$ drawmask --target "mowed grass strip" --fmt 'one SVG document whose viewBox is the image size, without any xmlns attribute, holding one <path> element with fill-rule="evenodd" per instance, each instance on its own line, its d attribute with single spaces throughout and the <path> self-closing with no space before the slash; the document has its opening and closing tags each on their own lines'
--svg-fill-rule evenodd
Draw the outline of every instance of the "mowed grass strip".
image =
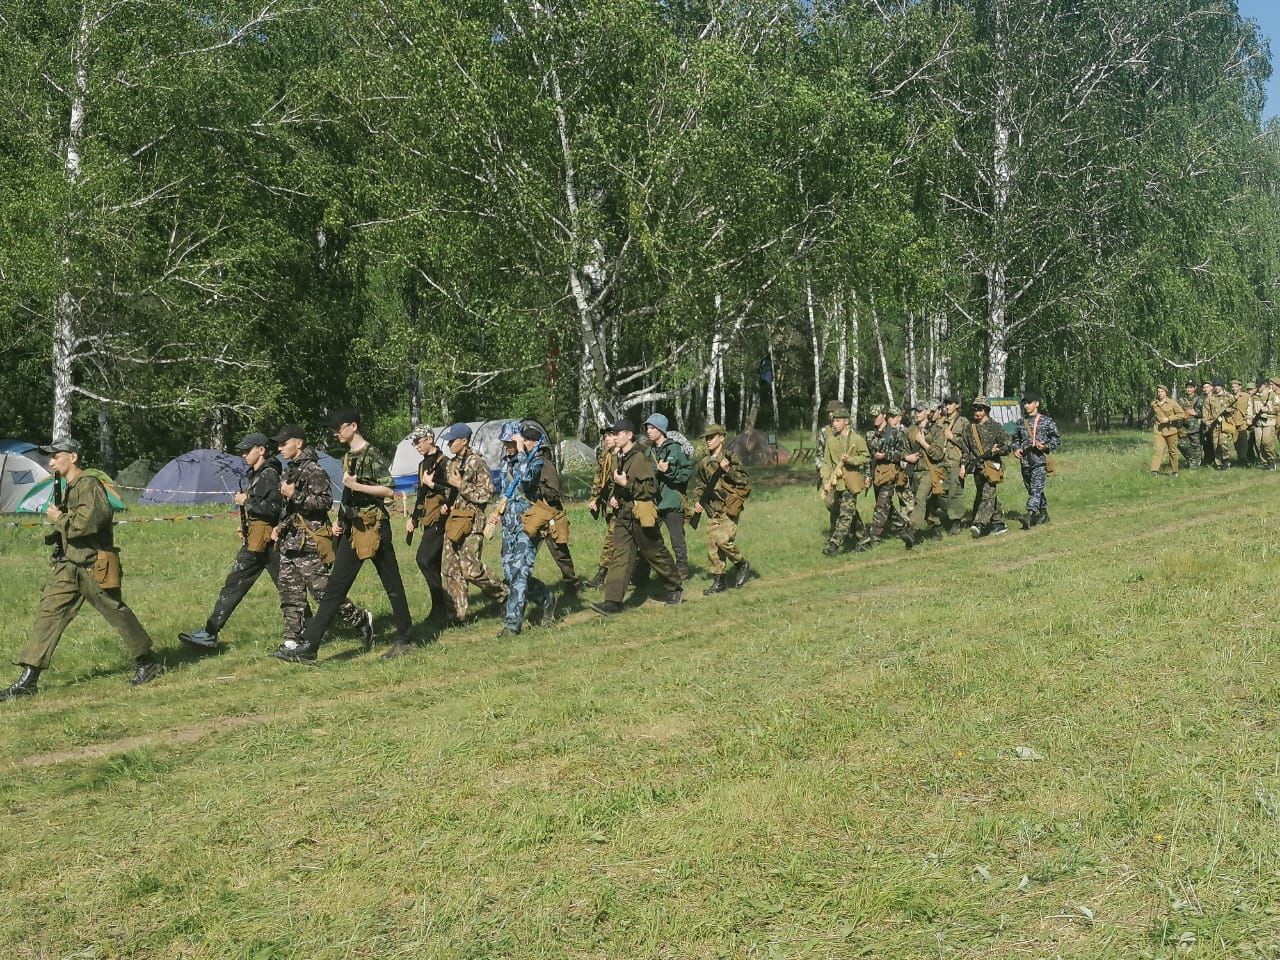
<svg viewBox="0 0 1280 960">
<path fill-rule="evenodd" d="M 260 585 L 228 628 L 229 653 L 189 662 L 142 691 L 123 688 L 123 653 L 91 611 L 73 625 L 40 697 L 0 709 L 6 875 L 0 936 L 12 956 L 279 957 L 1273 957 L 1279 949 L 1276 737 L 1280 700 L 1270 571 L 1278 550 L 1271 511 L 1280 480 L 1254 471 L 1184 473 L 1177 483 L 1144 475 L 1145 436 L 1075 439 L 1051 488 L 1052 525 L 975 544 L 967 536 L 907 553 L 897 544 L 831 561 L 819 555 L 826 518 L 810 486 L 770 486 L 751 498 L 741 543 L 763 576 L 742 591 L 606 620 L 574 613 L 565 626 L 495 642 L 496 621 L 447 635 L 442 645 L 390 664 L 356 655 L 354 639 L 336 639 L 313 670 L 271 661 L 279 621 L 272 589 Z M 229 524 L 123 527 L 128 597 L 161 642 L 203 620 L 232 551 Z M 16 650 L 42 574 L 44 552 L 30 536 L 4 540 L 2 591 Z M 575 514 L 575 557 L 589 570 L 600 531 Z M 425 591 L 405 553 L 403 567 L 416 612 L 425 610 Z M 356 589 L 383 615 L 370 570 Z M 1016 479 L 1003 488 L 1007 507 L 1021 507 Z"/>
</svg>

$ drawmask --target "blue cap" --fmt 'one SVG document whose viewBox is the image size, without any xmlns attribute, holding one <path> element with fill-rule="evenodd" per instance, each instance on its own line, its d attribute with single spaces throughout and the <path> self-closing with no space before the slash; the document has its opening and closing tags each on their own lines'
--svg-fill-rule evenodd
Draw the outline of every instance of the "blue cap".
<svg viewBox="0 0 1280 960">
<path fill-rule="evenodd" d="M 499 438 L 500 442 L 507 443 L 514 442 L 516 438 L 520 433 L 523 425 L 521 421 L 517 420 L 505 421 L 501 429 Z"/>
<path fill-rule="evenodd" d="M 659 413 L 654 413 L 647 418 L 645 422 L 645 426 L 652 426 L 665 435 L 669 429 L 669 421 L 667 417 Z"/>
<path fill-rule="evenodd" d="M 472 430 L 465 422 L 459 422 L 453 424 L 443 432 L 439 439 L 439 444 L 446 445 L 457 439 L 463 439 L 470 440 L 472 436 Z"/>
</svg>

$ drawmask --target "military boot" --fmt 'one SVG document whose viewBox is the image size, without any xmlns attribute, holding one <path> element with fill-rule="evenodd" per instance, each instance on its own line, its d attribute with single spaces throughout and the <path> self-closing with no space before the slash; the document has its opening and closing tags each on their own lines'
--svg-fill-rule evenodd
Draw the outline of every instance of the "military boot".
<svg viewBox="0 0 1280 960">
<path fill-rule="evenodd" d="M 754 573 L 753 569 L 745 558 L 734 566 L 734 576 L 732 586 L 735 588 L 741 588 L 751 578 Z"/>
<path fill-rule="evenodd" d="M 1033 511 L 1028 511 L 1023 513 L 1019 519 L 1020 524 L 1023 530 L 1028 530 L 1036 524 L 1036 513 Z"/>
<path fill-rule="evenodd" d="M 1050 518 L 1046 508 L 1039 511 L 1037 524 L 1049 524 Z"/>
<path fill-rule="evenodd" d="M 837 544 L 833 542 L 828 542 L 823 551 L 824 556 L 830 557 L 834 557 L 839 553 L 839 548 Z"/>
<path fill-rule="evenodd" d="M 598 613 L 608 616 L 620 614 L 624 611 L 623 605 L 619 603 L 610 601 L 602 601 L 590 605 L 591 609 Z"/>
<path fill-rule="evenodd" d="M 900 537 L 906 549 L 909 550 L 913 549 L 917 543 L 917 534 L 912 530 L 908 529 L 901 532 Z"/>
<path fill-rule="evenodd" d="M 722 574 L 717 574 L 712 576 L 711 583 L 703 592 L 704 595 L 713 595 L 718 593 L 725 592 L 728 588 L 726 581 L 726 575 Z"/>
<path fill-rule="evenodd" d="M 38 677 L 41 672 L 39 668 L 23 665 L 19 678 L 7 688 L 0 692 L 0 702 L 25 696 L 32 696 L 38 693 Z"/>
<path fill-rule="evenodd" d="M 129 682 L 131 686 L 141 686 L 153 680 L 166 672 L 165 667 L 147 657 L 146 659 L 135 659 L 135 671 Z"/>
<path fill-rule="evenodd" d="M 599 567 L 595 575 L 581 584 L 585 587 L 595 589 L 604 586 L 607 575 L 607 567 Z"/>
<path fill-rule="evenodd" d="M 294 663 L 315 663 L 319 649 L 318 644 L 306 644 L 299 641 L 284 641 L 273 654 L 275 658 Z"/>
</svg>

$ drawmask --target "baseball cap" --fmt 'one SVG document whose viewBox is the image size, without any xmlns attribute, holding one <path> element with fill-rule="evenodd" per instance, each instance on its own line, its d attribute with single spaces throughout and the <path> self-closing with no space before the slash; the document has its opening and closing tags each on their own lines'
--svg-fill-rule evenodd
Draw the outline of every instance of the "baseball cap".
<svg viewBox="0 0 1280 960">
<path fill-rule="evenodd" d="M 252 432 L 245 435 L 236 446 L 237 452 L 244 453 L 255 447 L 259 446 L 268 447 L 272 441 L 266 435 L 256 432 Z"/>
</svg>

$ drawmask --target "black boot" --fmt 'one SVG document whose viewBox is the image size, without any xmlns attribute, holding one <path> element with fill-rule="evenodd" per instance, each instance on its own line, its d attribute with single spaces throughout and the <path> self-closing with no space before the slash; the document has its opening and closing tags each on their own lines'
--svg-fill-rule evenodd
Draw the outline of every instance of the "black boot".
<svg viewBox="0 0 1280 960">
<path fill-rule="evenodd" d="M 1050 518 L 1046 508 L 1039 511 L 1037 524 L 1049 524 Z"/>
<path fill-rule="evenodd" d="M 591 578 L 583 582 L 583 586 L 589 588 L 599 588 L 603 586 L 607 575 L 607 568 L 603 567 L 599 567 L 595 575 Z"/>
<path fill-rule="evenodd" d="M 0 702 L 25 696 L 31 696 L 38 693 L 38 677 L 41 672 L 39 668 L 23 665 L 18 679 L 11 685 L 0 693 Z"/>
<path fill-rule="evenodd" d="M 165 672 L 165 667 L 151 659 L 149 655 L 135 659 L 135 671 L 129 682 L 131 686 L 141 686 L 155 679 Z"/>
<path fill-rule="evenodd" d="M 299 641 L 288 641 L 280 646 L 273 654 L 275 658 L 294 663 L 313 663 L 317 660 L 318 645 L 306 644 Z"/>
<path fill-rule="evenodd" d="M 913 549 L 916 545 L 917 541 L 916 539 L 917 535 L 913 530 L 904 530 L 901 534 L 901 539 L 906 549 L 909 550 Z"/>
<path fill-rule="evenodd" d="M 833 557 L 837 555 L 839 551 L 839 548 L 837 544 L 833 542 L 828 542 L 823 551 L 824 556 Z"/>
<path fill-rule="evenodd" d="M 712 595 L 726 591 L 728 587 L 726 583 L 726 576 L 723 574 L 719 574 L 712 577 L 710 586 L 703 591 L 703 595 Z"/>
<path fill-rule="evenodd" d="M 605 600 L 601 602 L 591 604 L 590 608 L 599 613 L 607 616 L 619 614 L 624 611 L 623 605 L 619 603 Z"/>
<path fill-rule="evenodd" d="M 737 564 L 734 569 L 733 588 L 741 588 L 750 579 L 754 572 L 748 561 L 745 558 Z"/>
</svg>

